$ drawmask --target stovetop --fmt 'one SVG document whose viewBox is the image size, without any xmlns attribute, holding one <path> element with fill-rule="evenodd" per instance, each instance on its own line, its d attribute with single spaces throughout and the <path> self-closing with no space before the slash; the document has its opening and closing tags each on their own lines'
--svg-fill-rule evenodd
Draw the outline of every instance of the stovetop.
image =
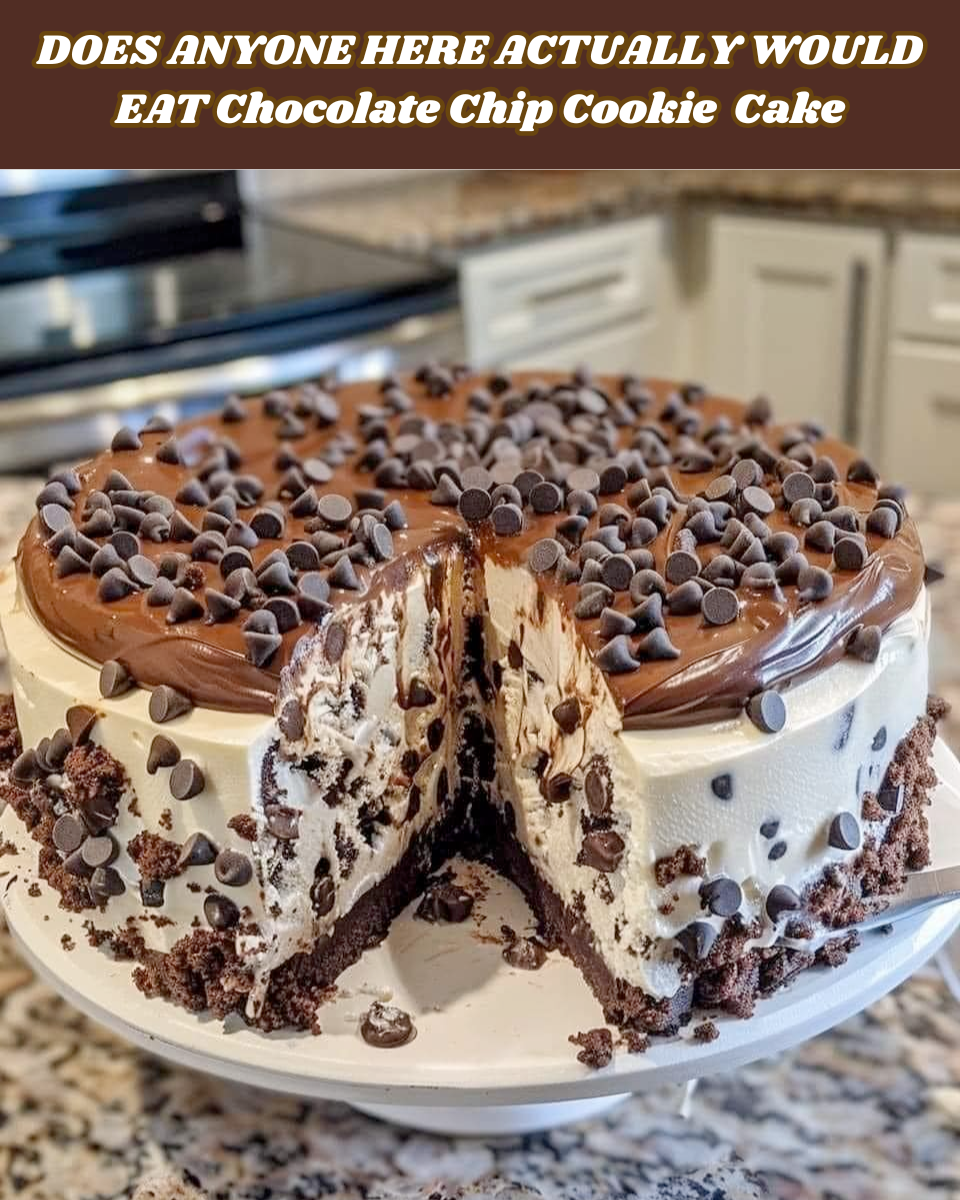
<svg viewBox="0 0 960 1200">
<path fill-rule="evenodd" d="M 209 233 L 174 228 L 159 235 L 134 231 L 125 242 L 114 239 L 79 255 L 69 244 L 44 243 L 41 248 L 43 277 L 0 283 L 0 396 L 25 394 L 61 375 L 75 384 L 216 360 L 243 350 L 270 350 L 296 326 L 315 340 L 348 334 L 352 326 L 369 329 L 372 309 L 387 307 L 390 317 L 455 304 L 454 272 L 418 257 L 358 245 L 317 232 L 291 229 L 257 216 L 231 214 Z"/>
</svg>

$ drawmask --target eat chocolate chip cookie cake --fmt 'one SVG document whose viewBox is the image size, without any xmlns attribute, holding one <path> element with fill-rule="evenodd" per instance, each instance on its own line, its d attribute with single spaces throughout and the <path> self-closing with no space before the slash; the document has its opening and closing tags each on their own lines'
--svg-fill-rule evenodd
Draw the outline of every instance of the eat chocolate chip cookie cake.
<svg viewBox="0 0 960 1200">
<path fill-rule="evenodd" d="M 372 944 L 453 852 L 485 858 L 524 890 L 548 943 L 576 962 L 611 1022 L 641 1033 L 675 1031 L 697 1007 L 749 1015 L 757 998 L 808 966 L 839 961 L 853 940 L 841 931 L 902 887 L 904 872 L 926 864 L 929 760 L 940 705 L 927 699 L 927 606 L 923 555 L 900 488 L 882 483 L 869 463 L 812 423 L 777 425 L 765 400 L 746 404 L 639 379 L 525 374 L 481 376 L 431 365 L 408 377 L 333 389 L 309 384 L 226 405 L 219 414 L 172 429 L 161 420 L 118 432 L 108 453 L 48 481 L 0 594 L 0 618 L 11 658 L 15 694 L 0 704 L 0 793 L 38 842 L 37 875 L 61 894 L 63 908 L 88 913 L 90 939 L 131 960 L 138 987 L 198 1011 L 239 1012 L 252 1026 L 316 1028 L 323 991 Z"/>
</svg>

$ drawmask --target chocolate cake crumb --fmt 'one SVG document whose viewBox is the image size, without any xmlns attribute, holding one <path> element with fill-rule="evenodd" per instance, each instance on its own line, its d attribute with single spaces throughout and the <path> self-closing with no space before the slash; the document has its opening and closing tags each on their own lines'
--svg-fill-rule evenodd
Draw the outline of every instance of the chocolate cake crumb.
<svg viewBox="0 0 960 1200">
<path fill-rule="evenodd" d="M 859 933 L 854 930 L 843 936 L 829 939 L 816 953 L 816 963 L 831 967 L 837 967 L 842 965 L 846 962 L 849 955 L 860 943 Z"/>
<path fill-rule="evenodd" d="M 16 844 L 13 841 L 7 840 L 0 843 L 0 858 L 9 855 L 15 855 L 18 853 Z"/>
<path fill-rule="evenodd" d="M 0 768 L 9 765 L 21 754 L 23 748 L 18 726 L 12 694 L 0 695 Z"/>
<path fill-rule="evenodd" d="M 696 845 L 684 844 L 677 848 L 670 856 L 657 859 L 654 865 L 654 876 L 658 885 L 662 887 L 668 886 L 681 876 L 703 876 L 706 870 L 706 860 L 698 855 Z"/>
<path fill-rule="evenodd" d="M 28 895 L 33 898 L 39 898 L 42 894 L 42 890 L 39 884 L 35 880 L 28 886 Z"/>
<path fill-rule="evenodd" d="M 243 813 L 234 816 L 228 820 L 227 826 L 240 837 L 249 842 L 255 842 L 257 838 L 257 824 L 255 819 L 251 814 Z"/>
<path fill-rule="evenodd" d="M 65 951 L 70 952 L 75 949 L 75 943 L 70 935 L 65 933 L 61 936 L 60 943 Z"/>
<path fill-rule="evenodd" d="M 568 1041 L 581 1047 L 576 1057 L 579 1062 L 592 1069 L 601 1069 L 609 1065 L 613 1057 L 613 1037 L 611 1031 L 603 1026 L 569 1036 Z"/>
<path fill-rule="evenodd" d="M 646 1052 L 650 1046 L 649 1035 L 644 1031 L 627 1026 L 620 1031 L 620 1042 L 630 1054 L 641 1054 Z"/>
<path fill-rule="evenodd" d="M 127 843 L 127 849 L 144 879 L 163 881 L 170 879 L 180 874 L 181 868 L 178 861 L 181 853 L 180 844 L 148 831 L 142 831 Z"/>
<path fill-rule="evenodd" d="M 172 830 L 173 824 L 173 817 L 172 812 L 169 808 L 165 808 L 161 813 L 158 819 L 158 823 L 160 827 L 168 831 Z"/>
<path fill-rule="evenodd" d="M 708 1019 L 695 1026 L 693 1030 L 693 1036 L 696 1041 L 703 1043 L 709 1043 L 715 1040 L 719 1037 L 719 1030 L 714 1022 Z"/>
</svg>

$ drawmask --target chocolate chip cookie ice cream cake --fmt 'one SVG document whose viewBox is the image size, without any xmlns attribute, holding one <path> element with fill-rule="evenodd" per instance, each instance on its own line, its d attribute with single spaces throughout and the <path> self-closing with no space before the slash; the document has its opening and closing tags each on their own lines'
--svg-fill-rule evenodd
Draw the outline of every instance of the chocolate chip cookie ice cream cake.
<svg viewBox="0 0 960 1200">
<path fill-rule="evenodd" d="M 743 404 L 687 387 L 589 373 L 482 375 L 431 365 L 408 377 L 334 388 L 310 384 L 226 404 L 220 413 L 173 429 L 159 419 L 118 433 L 105 454 L 49 480 L 0 591 L 0 619 L 12 662 L 13 696 L 0 702 L 0 792 L 36 842 L 36 876 L 87 918 L 90 939 L 128 960 L 143 992 L 267 1029 L 318 1026 L 318 1001 L 453 853 L 484 858 L 523 889 L 547 943 L 578 965 L 609 1021 L 639 1032 L 673 1033 L 697 1008 L 749 1015 L 757 999 L 808 966 L 838 962 L 854 940 L 842 931 L 901 888 L 905 872 L 926 864 L 929 758 L 941 705 L 927 697 L 928 614 L 923 554 L 901 490 L 813 422 L 777 424 L 766 400 Z"/>
</svg>

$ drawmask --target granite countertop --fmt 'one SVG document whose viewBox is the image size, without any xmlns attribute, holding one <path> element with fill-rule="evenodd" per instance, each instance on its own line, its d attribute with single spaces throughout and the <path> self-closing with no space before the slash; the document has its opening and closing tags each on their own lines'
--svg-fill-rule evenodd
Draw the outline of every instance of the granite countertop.
<svg viewBox="0 0 960 1200">
<path fill-rule="evenodd" d="M 546 1134 L 501 1139 L 451 1140 L 398 1130 L 332 1102 L 307 1102 L 230 1084 L 166 1064 L 130 1047 L 70 1009 L 18 959 L 9 936 L 0 926 L 0 1195 L 35 1200 L 297 1200 L 324 1195 L 353 1200 L 493 1198 L 500 1200 L 654 1200 L 818 1200 L 830 1196 L 853 1200 L 929 1200 L 960 1195 L 960 1010 L 934 964 L 847 1023 L 785 1054 L 699 1083 L 681 1112 L 675 1089 L 633 1098 L 607 1117 Z M 956 706 L 946 738 L 960 748 L 960 575 L 933 590 L 937 630 L 933 656 L 937 689 Z M 915 503 L 929 558 L 960 565 L 960 502 Z M 0 562 L 32 509 L 33 483 L 0 483 Z"/>
<path fill-rule="evenodd" d="M 432 254 L 447 260 L 471 251 L 556 230 L 581 227 L 683 203 L 710 203 L 789 215 L 960 230 L 960 171 L 945 171 L 617 170 L 613 171 L 493 171 L 410 178 L 320 195 L 300 197 L 271 205 L 271 214 L 281 221 L 381 247 Z"/>
</svg>

